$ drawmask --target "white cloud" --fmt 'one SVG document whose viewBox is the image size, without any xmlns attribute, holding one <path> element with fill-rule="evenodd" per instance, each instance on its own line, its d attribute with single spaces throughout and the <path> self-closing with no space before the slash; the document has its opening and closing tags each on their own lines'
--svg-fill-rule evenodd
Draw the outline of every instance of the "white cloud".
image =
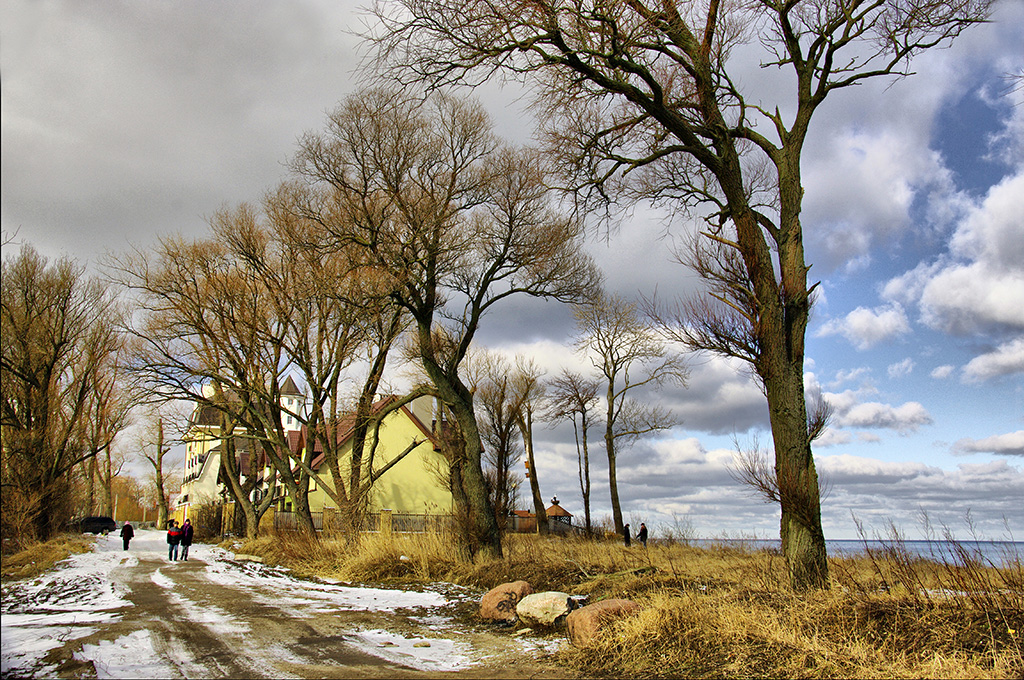
<svg viewBox="0 0 1024 680">
<path fill-rule="evenodd" d="M 861 380 L 865 380 L 870 376 L 872 368 L 868 367 L 860 367 L 853 369 L 842 369 L 837 372 L 834 380 L 828 383 L 828 387 L 835 389 L 849 382 L 855 382 Z"/>
<path fill-rule="evenodd" d="M 833 409 L 832 425 L 836 428 L 888 429 L 903 433 L 915 431 L 921 426 L 933 423 L 931 415 L 921 403 L 914 401 L 908 401 L 898 406 L 877 402 L 861 402 L 862 397 L 875 391 L 872 388 L 865 390 L 847 390 L 841 393 L 824 393 L 824 397 Z M 838 434 L 832 434 L 834 442 Z"/>
<path fill-rule="evenodd" d="M 834 335 L 841 335 L 853 344 L 858 350 L 866 350 L 882 342 L 910 332 L 910 326 L 902 306 L 897 303 L 892 303 L 887 306 L 870 309 L 863 307 L 858 307 L 841 319 L 832 319 L 825 323 L 816 334 L 819 338 Z"/>
<path fill-rule="evenodd" d="M 1024 336 L 1010 341 L 1001 345 L 992 351 L 973 358 L 964 368 L 964 380 L 968 382 L 980 382 L 1005 376 L 1024 372 Z"/>
<path fill-rule="evenodd" d="M 858 404 L 838 416 L 837 421 L 841 426 L 862 428 L 882 428 L 905 432 L 913 431 L 922 425 L 932 424 L 933 420 L 923 405 L 915 401 L 911 401 L 898 406 L 876 402 L 869 402 Z"/>
<path fill-rule="evenodd" d="M 993 453 L 1003 455 L 1011 455 L 1024 456 L 1024 429 L 1019 431 L 977 439 L 968 438 L 960 439 L 953 446 L 951 451 L 955 454 L 984 453 Z"/>
<path fill-rule="evenodd" d="M 922 321 L 932 328 L 958 334 L 983 332 L 988 327 L 1024 329 L 1024 220 L 1024 172 L 1018 172 L 992 187 L 984 200 L 971 207 L 957 228 L 950 242 L 949 254 L 932 263 L 924 263 L 887 283 L 883 289 L 883 297 L 908 303 L 919 302 Z"/>
<path fill-rule="evenodd" d="M 930 376 L 935 379 L 946 379 L 955 371 L 955 367 L 951 365 L 943 365 L 937 367 L 931 371 Z"/>
<path fill-rule="evenodd" d="M 688 383 L 685 387 L 667 389 L 655 396 L 659 403 L 671 409 L 680 418 L 682 430 L 722 434 L 731 434 L 768 426 L 767 402 L 763 393 L 751 375 L 747 364 L 739 360 L 714 356 L 709 356 L 692 364 Z"/>
<path fill-rule="evenodd" d="M 900 362 L 892 364 L 888 368 L 888 374 L 890 378 L 902 378 L 911 374 L 915 366 L 915 362 L 909 357 Z"/>
<path fill-rule="evenodd" d="M 808 221 L 817 227 L 807 232 L 810 246 L 817 252 L 816 261 L 829 268 L 842 265 L 848 270 L 861 270 L 869 264 L 871 252 L 878 242 L 890 239 L 910 225 L 910 208 L 922 187 L 951 187 L 951 180 L 939 154 L 930 150 L 921 130 L 909 130 L 906 120 L 881 120 L 877 129 L 869 133 L 855 124 L 833 131 L 833 135 L 818 151 L 828 150 L 819 157 L 809 159 L 804 179 L 806 189 L 805 212 Z"/>
</svg>

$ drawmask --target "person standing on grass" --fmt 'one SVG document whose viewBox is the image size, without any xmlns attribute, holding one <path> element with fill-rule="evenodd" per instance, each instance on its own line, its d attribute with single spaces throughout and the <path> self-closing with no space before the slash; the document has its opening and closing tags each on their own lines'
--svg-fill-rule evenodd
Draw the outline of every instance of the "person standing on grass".
<svg viewBox="0 0 1024 680">
<path fill-rule="evenodd" d="M 630 547 L 631 543 L 630 532 L 630 524 L 625 524 L 623 528 L 623 532 L 624 544 L 626 547 Z"/>
<path fill-rule="evenodd" d="M 181 558 L 184 562 L 188 560 L 189 549 L 192 544 L 194 531 L 193 527 L 189 519 L 185 519 L 182 529 L 182 534 L 180 543 L 181 547 Z"/>
<path fill-rule="evenodd" d="M 648 547 L 647 546 L 648 531 L 646 527 L 645 523 L 641 523 L 639 531 L 637 535 L 637 539 L 641 542 L 644 548 Z"/>
<path fill-rule="evenodd" d="M 181 528 L 177 526 L 176 520 L 171 519 L 168 524 L 167 541 L 169 548 L 169 561 L 177 561 L 179 546 L 183 532 Z"/>
<path fill-rule="evenodd" d="M 120 535 L 123 541 L 123 550 L 129 550 L 129 544 L 134 535 L 134 530 L 130 523 L 126 521 L 121 530 Z"/>
</svg>

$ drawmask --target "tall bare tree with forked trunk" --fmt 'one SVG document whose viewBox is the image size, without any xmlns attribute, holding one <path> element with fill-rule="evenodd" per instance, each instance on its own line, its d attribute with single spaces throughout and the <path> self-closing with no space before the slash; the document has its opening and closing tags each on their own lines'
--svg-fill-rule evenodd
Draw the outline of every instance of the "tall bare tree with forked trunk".
<svg viewBox="0 0 1024 680">
<path fill-rule="evenodd" d="M 680 334 L 694 347 L 748 360 L 764 389 L 769 408 L 776 471 L 803 491 L 781 501 L 780 534 L 792 584 L 797 589 L 827 587 L 828 569 L 803 385 L 805 338 L 814 284 L 808 282 L 801 218 L 803 196 L 801 159 L 815 113 L 834 92 L 874 79 L 909 76 L 911 60 L 922 51 L 947 44 L 969 26 L 985 20 L 994 0 L 627 0 L 496 0 L 465 3 L 448 0 L 378 0 L 374 10 L 381 23 L 373 36 L 382 66 L 398 80 L 438 86 L 479 83 L 496 74 L 521 80 L 533 87 L 552 142 L 551 150 L 577 197 L 584 202 L 657 201 L 680 212 L 696 209 L 708 222 L 703 237 L 724 249 L 718 261 L 709 260 L 713 301 L 705 310 L 710 337 L 683 324 Z M 782 70 L 790 77 L 785 84 L 758 98 L 744 81 L 742 59 L 758 49 L 762 67 Z"/>
</svg>

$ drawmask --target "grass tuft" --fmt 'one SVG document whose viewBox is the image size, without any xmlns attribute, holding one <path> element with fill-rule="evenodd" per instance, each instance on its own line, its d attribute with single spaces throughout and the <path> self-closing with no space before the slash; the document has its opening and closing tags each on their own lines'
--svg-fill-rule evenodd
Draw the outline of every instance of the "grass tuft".
<svg viewBox="0 0 1024 680">
<path fill-rule="evenodd" d="M 3 556 L 0 572 L 4 581 L 11 581 L 35 577 L 53 568 L 56 564 L 72 555 L 87 552 L 93 544 L 93 539 L 74 534 L 62 534 L 48 541 L 33 544 L 13 554 Z"/>
</svg>

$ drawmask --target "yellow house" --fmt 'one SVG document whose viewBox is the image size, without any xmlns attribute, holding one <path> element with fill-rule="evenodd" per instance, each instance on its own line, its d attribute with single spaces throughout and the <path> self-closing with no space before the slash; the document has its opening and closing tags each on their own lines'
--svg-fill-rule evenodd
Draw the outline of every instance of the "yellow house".
<svg viewBox="0 0 1024 680">
<path fill-rule="evenodd" d="M 379 471 L 393 462 L 415 441 L 419 444 L 388 469 L 372 486 L 367 509 L 372 512 L 388 509 L 400 514 L 450 514 L 453 507 L 452 495 L 445 482 L 447 462 L 441 453 L 436 421 L 433 417 L 433 400 L 428 397 L 423 397 L 388 414 L 381 423 L 373 461 L 373 471 Z M 309 500 L 310 509 L 314 512 L 335 508 L 336 504 L 324 490 L 324 484 L 334 488 L 334 481 L 320 453 L 314 458 L 312 466 L 319 474 L 310 487 Z M 347 476 L 351 459 L 354 418 L 350 417 L 341 423 L 339 437 L 342 445 L 338 458 L 342 474 Z M 392 395 L 373 404 L 374 411 L 379 412 L 398 400 Z M 294 450 L 300 450 L 305 445 L 303 432 L 293 438 Z M 368 459 L 373 433 L 369 431 L 364 460 Z M 288 510 L 286 499 L 282 497 L 278 510 Z"/>
</svg>

